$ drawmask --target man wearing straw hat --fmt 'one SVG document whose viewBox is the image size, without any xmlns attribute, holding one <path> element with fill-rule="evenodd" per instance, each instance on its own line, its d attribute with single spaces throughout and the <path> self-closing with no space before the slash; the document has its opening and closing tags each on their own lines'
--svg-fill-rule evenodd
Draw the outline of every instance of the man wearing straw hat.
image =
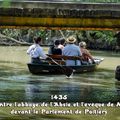
<svg viewBox="0 0 120 120">
<path fill-rule="evenodd" d="M 79 47 L 73 43 L 77 42 L 76 41 L 75 37 L 71 36 L 69 37 L 68 37 L 67 41 L 66 39 L 67 44 L 64 48 L 62 52 L 62 55 L 69 56 L 82 56 L 82 54 Z M 66 60 L 66 66 L 70 66 L 81 65 L 81 61 L 79 60 Z"/>
</svg>

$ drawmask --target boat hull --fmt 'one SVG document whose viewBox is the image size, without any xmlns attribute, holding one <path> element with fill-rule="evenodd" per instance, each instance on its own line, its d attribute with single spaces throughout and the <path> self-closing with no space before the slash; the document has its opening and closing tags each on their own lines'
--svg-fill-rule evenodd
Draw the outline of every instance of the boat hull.
<svg viewBox="0 0 120 120">
<path fill-rule="evenodd" d="M 28 63 L 27 66 L 28 64 L 29 71 L 33 74 L 63 74 L 63 70 L 62 70 L 64 67 L 64 65 L 61 67 L 57 65 L 53 65 L 43 64 L 38 64 Z M 75 66 L 70 66 L 74 71 L 74 73 L 80 73 L 87 72 L 91 72 L 96 70 L 97 64 L 89 64 L 91 65 L 87 65 Z"/>
</svg>

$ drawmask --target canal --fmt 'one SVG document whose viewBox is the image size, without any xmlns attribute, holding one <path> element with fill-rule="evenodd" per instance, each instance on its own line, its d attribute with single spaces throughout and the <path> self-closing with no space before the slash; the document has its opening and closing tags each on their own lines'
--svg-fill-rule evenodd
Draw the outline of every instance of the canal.
<svg viewBox="0 0 120 120">
<path fill-rule="evenodd" d="M 29 71 L 27 67 L 27 62 L 31 61 L 29 57 L 26 53 L 27 47 L 23 47 L 19 46 L 15 47 L 2 47 L 1 45 L 0 50 L 0 98 L 0 102 L 20 102 L 25 101 L 34 102 L 51 101 L 51 95 L 67 95 L 67 101 L 70 102 L 83 102 L 81 101 L 88 102 L 115 102 L 119 101 L 120 97 L 120 86 L 118 81 L 114 78 L 116 66 L 120 64 L 120 55 L 119 53 L 100 51 L 92 51 L 93 56 L 97 57 L 101 57 L 105 60 L 100 64 L 95 72 L 86 73 L 80 74 L 74 74 L 72 79 L 67 79 L 65 75 L 32 75 Z M 47 48 L 43 48 L 46 52 L 47 54 Z"/>
</svg>

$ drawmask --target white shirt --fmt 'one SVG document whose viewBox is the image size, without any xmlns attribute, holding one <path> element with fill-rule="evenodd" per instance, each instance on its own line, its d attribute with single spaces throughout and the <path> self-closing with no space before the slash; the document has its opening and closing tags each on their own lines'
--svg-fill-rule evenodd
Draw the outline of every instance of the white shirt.
<svg viewBox="0 0 120 120">
<path fill-rule="evenodd" d="M 58 48 L 63 49 L 64 47 L 64 46 L 60 44 L 59 46 L 58 44 Z"/>
<path fill-rule="evenodd" d="M 28 54 L 33 58 L 42 57 L 44 59 L 48 58 L 47 57 L 43 50 L 40 46 L 39 44 L 34 44 L 32 45 L 28 48 L 27 53 Z"/>
</svg>

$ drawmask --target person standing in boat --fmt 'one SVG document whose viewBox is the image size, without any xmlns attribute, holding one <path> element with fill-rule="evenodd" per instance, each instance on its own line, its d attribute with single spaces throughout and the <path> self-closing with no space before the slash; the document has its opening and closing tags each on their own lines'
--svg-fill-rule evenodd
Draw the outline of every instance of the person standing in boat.
<svg viewBox="0 0 120 120">
<path fill-rule="evenodd" d="M 29 47 L 27 51 L 27 54 L 31 56 L 31 63 L 43 63 L 43 62 L 40 58 L 49 60 L 50 59 L 44 52 L 41 46 L 40 45 L 42 39 L 39 37 L 38 38 L 34 38 L 34 40 L 33 38 L 34 44 Z"/>
<path fill-rule="evenodd" d="M 94 60 L 94 59 L 90 53 L 86 48 L 86 42 L 83 41 L 79 43 L 79 46 L 81 50 L 82 54 L 82 63 L 85 64 L 91 63 L 95 63 Z"/>
<path fill-rule="evenodd" d="M 67 41 L 66 39 L 67 45 L 63 48 L 62 55 L 69 56 L 80 56 L 78 57 L 82 56 L 81 50 L 80 50 L 79 46 L 75 45 L 74 43 L 76 42 L 76 38 L 72 36 L 68 37 Z M 66 66 L 72 66 L 81 65 L 81 61 L 79 60 L 66 60 Z"/>
</svg>

